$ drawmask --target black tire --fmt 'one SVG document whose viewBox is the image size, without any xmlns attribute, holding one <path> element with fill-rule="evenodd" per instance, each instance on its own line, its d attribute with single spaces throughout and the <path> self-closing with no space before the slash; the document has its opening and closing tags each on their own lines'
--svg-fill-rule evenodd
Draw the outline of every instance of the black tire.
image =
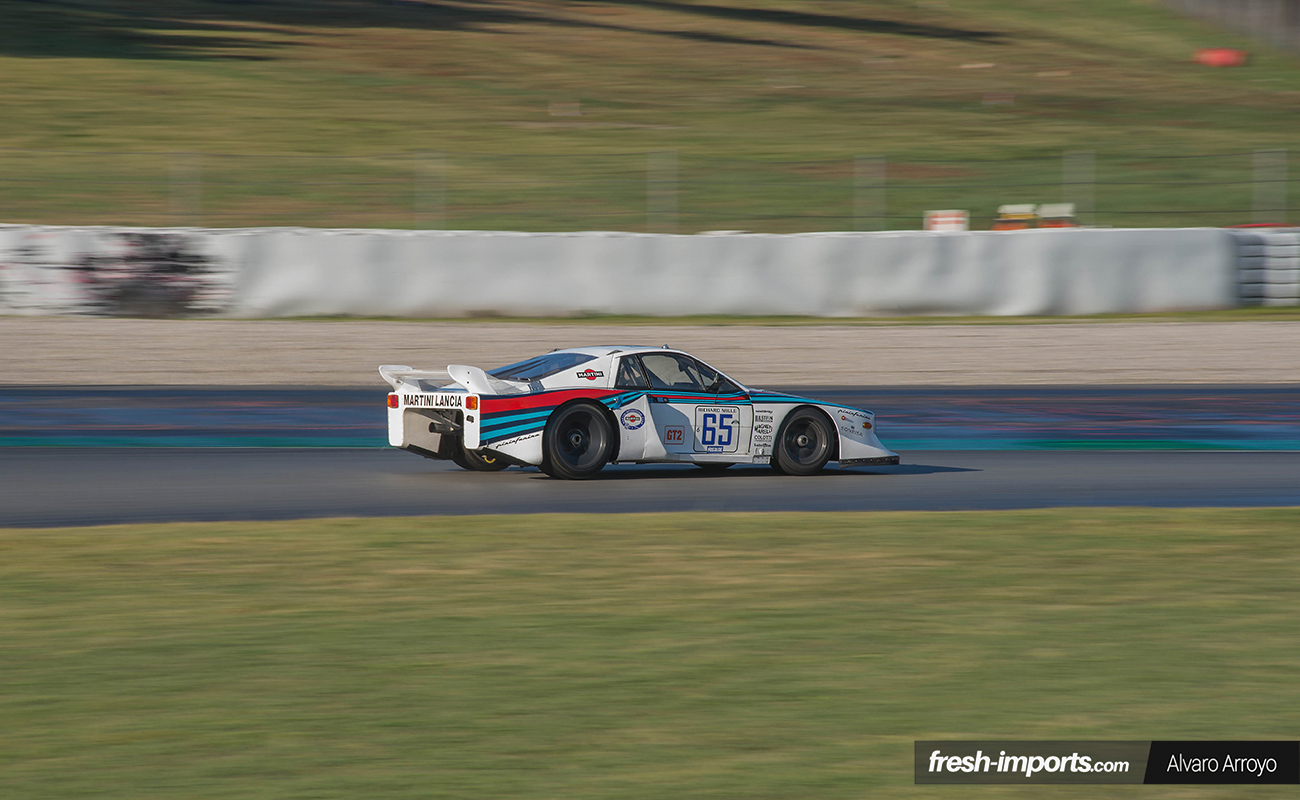
<svg viewBox="0 0 1300 800">
<path fill-rule="evenodd" d="M 574 480 L 590 478 L 599 472 L 608 461 L 613 447 L 613 430 L 603 410 L 587 403 L 578 403 L 562 408 L 550 416 L 544 433 L 544 460 L 543 471 L 555 478 Z"/>
<path fill-rule="evenodd" d="M 821 471 L 830 459 L 834 449 L 836 432 L 822 413 L 811 408 L 795 410 L 786 420 L 777 439 L 773 466 L 781 472 L 792 475 L 810 475 Z"/>
<path fill-rule="evenodd" d="M 505 459 L 498 455 L 489 451 L 485 452 L 478 452 L 466 449 L 458 437 L 451 449 L 453 462 L 465 470 L 492 472 L 506 469 L 510 464 Z"/>
</svg>

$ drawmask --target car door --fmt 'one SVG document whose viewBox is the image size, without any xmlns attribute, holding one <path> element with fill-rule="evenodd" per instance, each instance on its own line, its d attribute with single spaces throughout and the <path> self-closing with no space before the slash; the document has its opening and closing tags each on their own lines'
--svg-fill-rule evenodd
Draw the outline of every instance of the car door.
<svg viewBox="0 0 1300 800">
<path fill-rule="evenodd" d="M 650 388 L 648 396 L 650 413 L 666 453 L 687 456 L 712 454 L 740 456 L 748 453 L 752 409 L 737 388 L 711 368 L 684 354 L 666 351 L 642 353 L 640 357 Z M 729 390 L 725 396 L 719 397 L 719 387 Z"/>
<path fill-rule="evenodd" d="M 700 381 L 713 396 L 712 405 L 696 407 L 696 453 L 719 453 L 739 457 L 747 456 L 750 451 L 753 411 L 747 392 L 704 363 L 696 361 Z"/>
<path fill-rule="evenodd" d="M 638 358 L 633 355 L 620 358 L 615 366 L 614 388 L 624 391 L 619 395 L 618 405 L 613 410 L 618 420 L 620 440 L 619 457 L 620 461 L 636 461 L 645 458 L 660 458 L 663 452 L 656 427 L 650 420 L 650 405 L 646 390 L 650 390 L 650 385 Z"/>
</svg>

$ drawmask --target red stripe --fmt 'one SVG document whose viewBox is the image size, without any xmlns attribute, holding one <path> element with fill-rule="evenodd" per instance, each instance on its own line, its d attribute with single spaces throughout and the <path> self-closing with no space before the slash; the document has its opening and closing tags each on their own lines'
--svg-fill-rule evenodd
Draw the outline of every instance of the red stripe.
<svg viewBox="0 0 1300 800">
<path fill-rule="evenodd" d="M 510 411 L 557 406 L 572 399 L 599 399 L 620 393 L 620 390 L 598 389 L 575 389 L 548 392 L 537 394 L 501 397 L 481 396 L 482 414 L 498 413 Z"/>
</svg>

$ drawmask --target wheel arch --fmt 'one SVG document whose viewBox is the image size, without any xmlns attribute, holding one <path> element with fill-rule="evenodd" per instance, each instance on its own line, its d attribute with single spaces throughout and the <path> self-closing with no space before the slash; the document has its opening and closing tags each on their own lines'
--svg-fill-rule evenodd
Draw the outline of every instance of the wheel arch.
<svg viewBox="0 0 1300 800">
<path fill-rule="evenodd" d="M 828 461 L 838 461 L 840 453 L 840 434 L 839 429 L 834 420 L 826 409 L 814 403 L 804 403 L 791 407 L 783 416 L 773 440 L 773 459 L 776 454 L 776 448 L 783 438 L 788 423 L 800 410 L 811 409 L 821 415 L 830 428 L 834 435 L 831 441 L 831 452 Z"/>
<path fill-rule="evenodd" d="M 583 404 L 591 406 L 600 410 L 611 429 L 611 451 L 607 464 L 617 461 L 621 446 L 621 428 L 616 417 L 611 409 L 599 400 L 594 398 L 579 397 L 568 400 L 556 406 L 547 417 L 547 423 L 543 428 L 543 436 L 542 447 L 544 460 L 549 452 L 550 420 L 563 410 L 573 406 Z"/>
</svg>

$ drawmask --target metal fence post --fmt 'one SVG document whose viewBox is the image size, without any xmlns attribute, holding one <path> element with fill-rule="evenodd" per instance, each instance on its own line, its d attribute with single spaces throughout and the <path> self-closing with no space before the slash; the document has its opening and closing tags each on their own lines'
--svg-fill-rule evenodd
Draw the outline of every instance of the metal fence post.
<svg viewBox="0 0 1300 800">
<path fill-rule="evenodd" d="M 1253 219 L 1254 223 L 1277 224 L 1285 223 L 1287 214 L 1287 151 L 1283 149 L 1262 149 L 1254 151 L 1253 158 L 1254 175 L 1253 180 Z"/>
<path fill-rule="evenodd" d="M 202 215 L 202 162 L 200 153 L 177 152 L 172 154 L 171 164 L 170 211 L 173 226 L 181 227 L 201 225 Z"/>
<path fill-rule="evenodd" d="M 1081 225 L 1095 225 L 1095 151 L 1068 151 L 1063 154 L 1062 173 L 1062 202 L 1075 204 L 1075 220 Z"/>
<path fill-rule="evenodd" d="M 414 181 L 413 204 L 413 228 L 418 229 L 442 229 L 446 227 L 446 190 L 445 175 L 446 167 L 444 153 L 435 151 L 423 151 L 417 154 Z"/>
<path fill-rule="evenodd" d="M 647 230 L 651 232 L 676 233 L 678 210 L 678 159 L 676 150 L 650 151 L 647 157 Z"/>
<path fill-rule="evenodd" d="M 854 228 L 859 231 L 884 231 L 888 226 L 886 195 L 887 162 L 885 156 L 859 156 L 854 158 Z"/>
</svg>

